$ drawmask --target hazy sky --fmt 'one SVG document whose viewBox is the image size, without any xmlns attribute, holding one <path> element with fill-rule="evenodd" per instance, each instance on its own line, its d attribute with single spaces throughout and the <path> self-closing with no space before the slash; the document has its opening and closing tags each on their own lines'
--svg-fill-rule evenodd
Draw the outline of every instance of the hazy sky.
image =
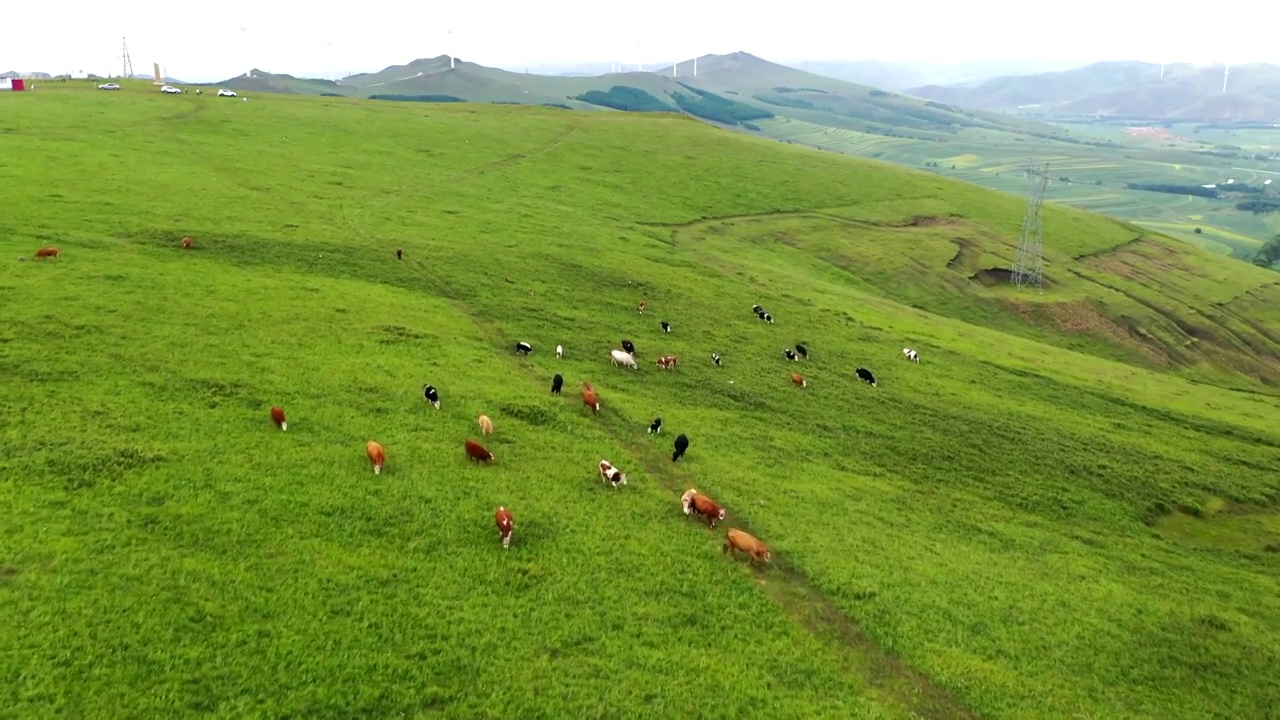
<svg viewBox="0 0 1280 720">
<path fill-rule="evenodd" d="M 511 68 L 577 62 L 669 63 L 674 59 L 744 50 L 773 61 L 860 59 L 943 61 L 1035 57 L 1076 60 L 1133 60 L 1213 63 L 1280 62 L 1272 23 L 1239 21 L 1275 0 L 1250 0 L 1232 5 L 1233 12 L 1220 31 L 1207 32 L 1204 5 L 1103 0 L 1076 0 L 1070 4 L 993 0 L 854 3 L 835 0 L 794 0 L 778 3 L 717 0 L 683 0 L 514 2 L 510 0 L 483 3 L 374 0 L 331 6 L 262 0 L 207 3 L 141 0 L 108 7 L 97 0 L 60 2 L 55 13 L 20 17 L 0 41 L 0 70 L 119 74 L 122 37 L 127 37 L 135 72 L 148 73 L 156 61 L 173 77 L 199 82 L 227 79 L 251 67 L 306 76 L 344 75 L 447 53 L 485 65 Z"/>
</svg>

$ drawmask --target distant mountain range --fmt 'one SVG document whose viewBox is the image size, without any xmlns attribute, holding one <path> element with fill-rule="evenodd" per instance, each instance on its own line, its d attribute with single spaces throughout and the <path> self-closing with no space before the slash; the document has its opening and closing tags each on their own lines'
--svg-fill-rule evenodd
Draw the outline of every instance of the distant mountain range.
<svg viewBox="0 0 1280 720">
<path fill-rule="evenodd" d="M 217 84 L 240 91 L 329 95 L 382 99 L 486 102 L 508 104 L 542 104 L 582 110 L 682 111 L 719 124 L 759 130 L 758 124 L 773 118 L 787 118 L 818 126 L 905 137 L 932 137 L 938 134 L 953 134 L 965 126 L 1059 135 L 1059 130 L 995 113 L 971 111 L 839 80 L 774 63 L 745 52 L 698 57 L 696 78 L 692 60 L 646 72 L 609 73 L 592 76 L 545 75 L 512 72 L 453 58 L 444 55 L 389 67 L 375 73 L 362 73 L 334 81 L 252 71 Z"/>
<path fill-rule="evenodd" d="M 1102 62 L 1070 70 L 1021 76 L 1002 76 L 978 82 L 946 86 L 928 85 L 907 90 L 909 94 L 945 103 L 998 112 L 1021 113 L 1036 116 L 1104 116 L 1151 119 L 1213 121 L 1248 121 L 1280 123 L 1280 65 L 1257 63 L 1231 67 L 1223 92 L 1225 65 L 1170 64 L 1163 66 L 1144 62 Z"/>
<path fill-rule="evenodd" d="M 894 91 L 902 91 L 926 85 L 951 85 L 974 82 L 1005 75 L 1025 75 L 1080 67 L 1079 61 L 1039 59 L 1013 60 L 998 60 L 994 59 L 954 63 L 943 63 L 916 61 L 843 60 L 839 61 L 797 61 L 789 64 L 795 68 L 834 78 Z"/>
</svg>

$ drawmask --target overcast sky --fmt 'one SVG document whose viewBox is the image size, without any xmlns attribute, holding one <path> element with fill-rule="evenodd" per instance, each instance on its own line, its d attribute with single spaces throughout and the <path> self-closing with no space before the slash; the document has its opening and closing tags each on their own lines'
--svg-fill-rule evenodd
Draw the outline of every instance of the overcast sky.
<svg viewBox="0 0 1280 720">
<path fill-rule="evenodd" d="M 1280 19 L 1275 0 L 1235 2 L 1220 31 L 1207 31 L 1209 10 L 1202 4 L 1077 0 L 1069 4 L 992 0 L 852 3 L 838 0 L 790 0 L 786 3 L 710 0 L 616 2 L 575 0 L 471 3 L 374 0 L 331 6 L 260 0 L 228 0 L 216 3 L 140 0 L 105 7 L 100 0 L 68 0 L 50 14 L 19 15 L 0 40 L 0 70 L 118 74 L 121 69 L 121 38 L 127 36 L 135 73 L 148 73 L 158 61 L 170 76 L 196 82 L 223 80 L 255 66 L 272 72 L 324 77 L 373 70 L 423 57 L 451 54 L 480 64 L 514 69 L 578 62 L 668 63 L 675 59 L 743 50 L 774 61 L 865 59 L 959 62 L 977 59 L 1053 58 L 1081 61 L 1126 60 L 1211 63 L 1280 62 L 1280 46 L 1272 36 L 1275 24 L 1239 20 L 1265 11 Z"/>
</svg>

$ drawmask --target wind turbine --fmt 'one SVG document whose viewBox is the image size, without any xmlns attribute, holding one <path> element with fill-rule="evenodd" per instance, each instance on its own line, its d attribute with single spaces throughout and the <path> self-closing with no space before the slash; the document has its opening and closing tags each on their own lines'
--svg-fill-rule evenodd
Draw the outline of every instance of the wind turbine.
<svg viewBox="0 0 1280 720">
<path fill-rule="evenodd" d="M 1225 93 L 1227 88 L 1227 83 L 1229 75 L 1229 64 L 1226 64 L 1224 71 L 1224 75 L 1222 92 Z"/>
</svg>

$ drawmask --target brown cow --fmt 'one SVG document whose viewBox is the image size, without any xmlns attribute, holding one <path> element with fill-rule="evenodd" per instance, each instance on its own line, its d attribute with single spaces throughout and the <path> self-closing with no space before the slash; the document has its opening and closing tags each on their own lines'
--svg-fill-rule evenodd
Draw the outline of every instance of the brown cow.
<svg viewBox="0 0 1280 720">
<path fill-rule="evenodd" d="M 583 403 L 595 412 L 600 411 L 600 404 L 597 396 L 591 383 L 584 382 L 582 386 Z"/>
<path fill-rule="evenodd" d="M 486 461 L 492 461 L 494 458 L 493 454 L 482 445 L 474 440 L 468 439 L 465 442 L 465 451 L 469 460 L 473 460 L 477 462 Z"/>
<path fill-rule="evenodd" d="M 184 249 L 191 249 L 193 242 L 193 238 L 188 236 L 182 239 L 181 243 Z"/>
<path fill-rule="evenodd" d="M 791 377 L 792 383 L 799 387 L 806 387 L 807 383 L 806 379 L 799 373 L 792 373 Z"/>
<path fill-rule="evenodd" d="M 738 550 L 748 554 L 754 562 L 758 560 L 770 561 L 771 553 L 768 547 L 755 537 L 736 528 L 729 528 L 727 535 L 727 539 L 722 549 L 723 552 L 729 553 L 736 559 Z"/>
<path fill-rule="evenodd" d="M 714 528 L 717 520 L 723 520 L 725 516 L 725 509 L 719 506 L 710 498 L 699 493 L 696 489 L 691 488 L 682 495 L 681 502 L 685 515 L 700 515 L 706 517 L 711 528 Z"/>
<path fill-rule="evenodd" d="M 606 459 L 602 459 L 599 463 L 599 470 L 603 482 L 610 482 L 615 489 L 619 487 L 627 484 L 627 476 L 621 470 L 614 466 Z"/>
<path fill-rule="evenodd" d="M 511 512 L 503 506 L 500 506 L 495 513 L 495 521 L 498 528 L 504 549 L 509 549 L 510 542 L 513 529 L 513 520 Z"/>
<path fill-rule="evenodd" d="M 646 302 L 642 301 L 641 301 L 638 306 L 638 311 L 641 316 L 646 308 Z"/>
<path fill-rule="evenodd" d="M 37 259 L 47 257 L 60 258 L 60 250 L 55 247 L 46 247 L 37 250 L 34 257 Z"/>
<path fill-rule="evenodd" d="M 478 416 L 478 424 L 483 434 L 492 434 L 494 431 L 492 420 L 486 415 L 481 412 Z"/>
<path fill-rule="evenodd" d="M 282 408 L 278 406 L 272 406 L 270 412 L 272 419 L 279 428 L 283 431 L 287 430 L 286 416 Z"/>
<path fill-rule="evenodd" d="M 385 449 L 381 444 L 372 440 L 366 444 L 366 452 L 369 459 L 373 465 L 375 474 L 380 474 L 385 462 Z"/>
<path fill-rule="evenodd" d="M 677 356 L 671 355 L 660 357 L 656 362 L 659 368 L 668 369 L 674 368 L 678 362 Z"/>
</svg>

